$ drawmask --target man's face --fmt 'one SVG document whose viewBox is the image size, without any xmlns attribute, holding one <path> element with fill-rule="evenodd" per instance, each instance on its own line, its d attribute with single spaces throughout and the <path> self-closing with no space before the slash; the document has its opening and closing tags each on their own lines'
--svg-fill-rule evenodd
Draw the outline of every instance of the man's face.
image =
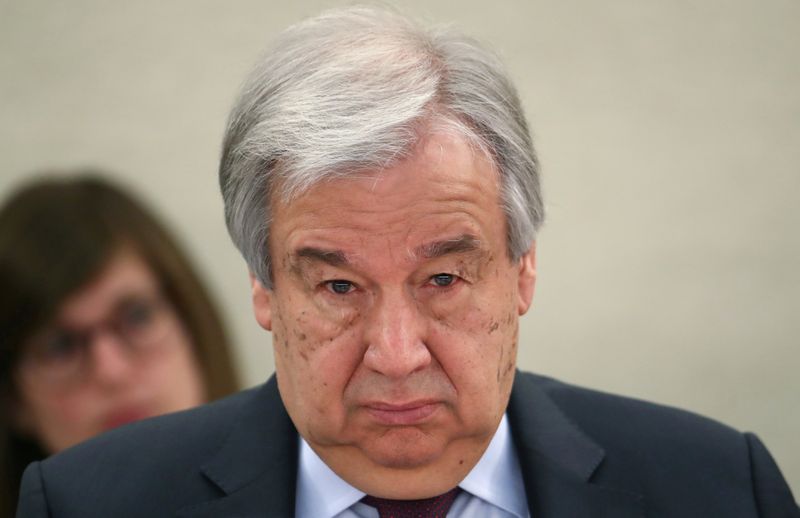
<svg viewBox="0 0 800 518">
<path fill-rule="evenodd" d="M 434 134 L 423 141 L 411 158 L 383 172 L 321 183 L 288 204 L 274 200 L 270 244 L 273 258 L 274 288 L 268 291 L 254 280 L 254 307 L 259 324 L 272 331 L 278 382 L 282 399 L 298 431 L 329 466 L 351 483 L 365 489 L 367 475 L 399 473 L 468 472 L 486 448 L 505 410 L 514 377 L 519 316 L 529 308 L 535 280 L 533 251 L 514 263 L 507 256 L 505 216 L 499 205 L 497 174 L 492 165 L 458 138 Z M 379 488 L 377 492 L 398 497 L 416 494 L 414 490 Z M 383 480 L 403 481 L 387 475 Z"/>
</svg>

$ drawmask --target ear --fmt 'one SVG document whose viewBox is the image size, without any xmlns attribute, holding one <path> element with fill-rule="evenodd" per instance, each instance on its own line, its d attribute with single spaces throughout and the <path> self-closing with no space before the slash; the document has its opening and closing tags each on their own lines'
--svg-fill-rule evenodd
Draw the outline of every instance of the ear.
<svg viewBox="0 0 800 518">
<path fill-rule="evenodd" d="M 272 291 L 264 287 L 251 271 L 249 274 L 251 284 L 251 288 L 253 307 L 255 317 L 260 326 L 266 330 L 272 331 Z"/>
<path fill-rule="evenodd" d="M 534 241 L 529 250 L 520 258 L 519 263 L 518 288 L 518 313 L 520 316 L 525 314 L 531 306 L 536 280 L 536 244 Z"/>
</svg>

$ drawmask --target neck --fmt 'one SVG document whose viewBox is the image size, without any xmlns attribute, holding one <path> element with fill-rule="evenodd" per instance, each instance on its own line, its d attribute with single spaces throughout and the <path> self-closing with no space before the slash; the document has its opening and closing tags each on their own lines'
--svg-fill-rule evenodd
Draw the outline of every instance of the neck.
<svg viewBox="0 0 800 518">
<path fill-rule="evenodd" d="M 369 458 L 358 448 L 351 446 L 342 446 L 317 448 L 313 444 L 309 444 L 324 462 L 341 478 L 356 488 L 370 495 L 385 498 L 403 500 L 431 498 L 440 495 L 454 488 L 462 481 L 478 462 L 491 441 L 492 433 L 486 437 L 463 439 L 452 442 L 442 454 L 434 460 L 418 466 L 397 467 L 380 464 Z"/>
</svg>

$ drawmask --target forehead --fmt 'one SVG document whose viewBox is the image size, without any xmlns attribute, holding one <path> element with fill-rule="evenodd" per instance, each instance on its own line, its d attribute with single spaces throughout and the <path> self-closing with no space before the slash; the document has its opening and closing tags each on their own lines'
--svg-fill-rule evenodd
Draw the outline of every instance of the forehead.
<svg viewBox="0 0 800 518">
<path fill-rule="evenodd" d="M 139 255 L 129 249 L 122 249 L 114 255 L 92 280 L 63 302 L 57 317 L 60 322 L 73 325 L 90 324 L 96 320 L 104 318 L 122 297 L 133 295 L 148 295 L 157 289 L 158 280 L 150 268 Z"/>
<path fill-rule="evenodd" d="M 336 249 L 363 249 L 372 242 L 378 241 L 415 248 L 429 240 L 470 235 L 482 242 L 490 235 L 504 236 L 505 220 L 500 204 L 497 171 L 492 163 L 460 138 L 445 134 L 435 134 L 423 139 L 409 158 L 390 168 L 321 182 L 288 203 L 273 200 L 271 244 L 275 252 L 289 252 L 308 246 L 337 245 Z"/>
</svg>

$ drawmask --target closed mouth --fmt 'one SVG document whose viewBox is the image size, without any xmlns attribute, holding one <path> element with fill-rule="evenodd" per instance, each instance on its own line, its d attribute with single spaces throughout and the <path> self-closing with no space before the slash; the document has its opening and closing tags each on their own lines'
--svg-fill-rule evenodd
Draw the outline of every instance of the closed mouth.
<svg viewBox="0 0 800 518">
<path fill-rule="evenodd" d="M 433 414 L 441 407 L 441 402 L 430 400 L 421 400 L 408 403 L 400 404 L 395 404 L 380 402 L 369 403 L 364 406 L 370 416 L 381 424 L 389 426 L 409 426 L 421 424 L 430 419 Z"/>
</svg>

